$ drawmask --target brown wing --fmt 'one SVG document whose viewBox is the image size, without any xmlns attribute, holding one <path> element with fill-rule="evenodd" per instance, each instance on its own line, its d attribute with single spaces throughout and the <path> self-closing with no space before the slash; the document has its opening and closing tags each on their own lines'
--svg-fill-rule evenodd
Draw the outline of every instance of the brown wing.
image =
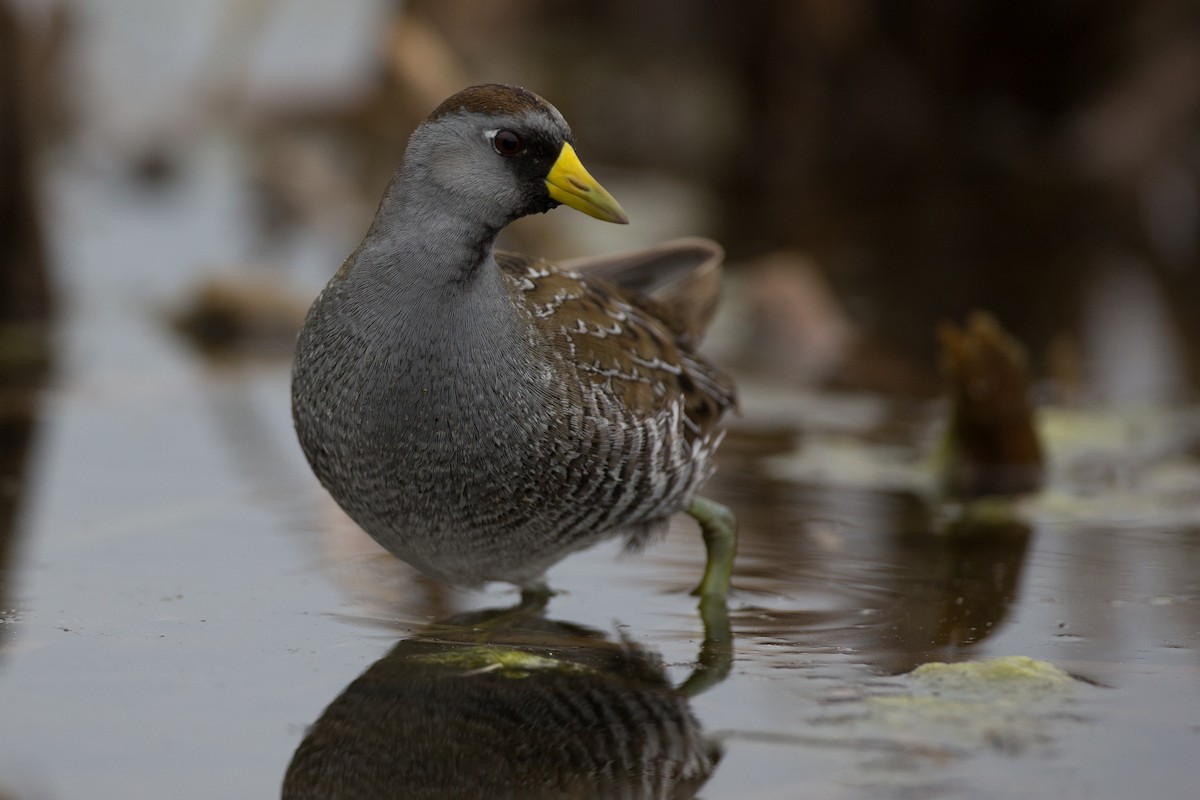
<svg viewBox="0 0 1200 800">
<path fill-rule="evenodd" d="M 495 256 L 519 304 L 525 309 L 532 324 L 565 356 L 578 375 L 623 404 L 634 416 L 642 419 L 668 413 L 682 400 L 689 438 L 711 434 L 726 411 L 736 404 L 733 382 L 690 347 L 688 332 L 668 306 L 593 275 L 556 267 L 545 261 L 498 251 Z"/>
<path fill-rule="evenodd" d="M 599 277 L 630 291 L 633 295 L 652 299 L 662 307 L 670 327 L 692 344 L 698 346 L 717 308 L 720 291 L 720 280 L 724 251 L 715 241 L 699 237 L 686 237 L 635 250 L 574 259 L 560 264 L 561 269 Z"/>
</svg>

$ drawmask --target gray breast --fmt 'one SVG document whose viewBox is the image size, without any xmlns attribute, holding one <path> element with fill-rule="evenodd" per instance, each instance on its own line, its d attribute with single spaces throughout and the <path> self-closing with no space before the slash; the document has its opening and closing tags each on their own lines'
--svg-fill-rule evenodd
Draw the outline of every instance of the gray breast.
<svg viewBox="0 0 1200 800">
<path fill-rule="evenodd" d="M 300 338 L 293 382 L 293 408 L 300 442 L 319 479 L 346 512 L 388 550 L 434 577 L 466 585 L 495 579 L 527 584 L 567 554 L 614 535 L 641 536 L 656 522 L 677 510 L 707 475 L 711 443 L 683 437 L 682 407 L 640 420 L 616 398 L 568 367 L 534 355 L 533 332 L 515 316 L 486 315 L 464 303 L 433 317 L 411 314 L 375 319 L 356 313 L 354 294 L 334 284 L 315 304 Z"/>
</svg>

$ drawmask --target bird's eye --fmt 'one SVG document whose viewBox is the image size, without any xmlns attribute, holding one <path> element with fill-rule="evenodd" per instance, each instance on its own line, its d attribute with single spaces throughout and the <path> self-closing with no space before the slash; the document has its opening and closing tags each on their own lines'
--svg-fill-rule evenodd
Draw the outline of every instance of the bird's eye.
<svg viewBox="0 0 1200 800">
<path fill-rule="evenodd" d="M 524 143 L 519 135 L 510 130 L 498 130 L 492 140 L 494 149 L 502 156 L 510 157 L 519 154 L 524 148 Z"/>
</svg>

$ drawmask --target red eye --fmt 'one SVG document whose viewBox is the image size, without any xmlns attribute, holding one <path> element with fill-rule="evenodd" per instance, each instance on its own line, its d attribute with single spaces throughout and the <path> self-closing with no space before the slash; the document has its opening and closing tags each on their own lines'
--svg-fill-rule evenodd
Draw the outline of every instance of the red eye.
<svg viewBox="0 0 1200 800">
<path fill-rule="evenodd" d="M 524 144 L 520 136 L 509 130 L 498 130 L 493 139 L 493 145 L 495 149 L 500 155 L 508 157 L 516 155 L 524 149 Z"/>
</svg>

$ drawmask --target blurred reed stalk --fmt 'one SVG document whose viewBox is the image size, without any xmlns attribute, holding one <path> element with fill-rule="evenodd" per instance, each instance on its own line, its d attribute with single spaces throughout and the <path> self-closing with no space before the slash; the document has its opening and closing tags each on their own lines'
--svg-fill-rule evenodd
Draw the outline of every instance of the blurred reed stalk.
<svg viewBox="0 0 1200 800">
<path fill-rule="evenodd" d="M 51 315 L 52 301 L 35 182 L 35 137 L 31 111 L 34 101 L 31 76 L 32 55 L 28 44 L 33 37 L 23 27 L 23 21 L 6 0 L 0 0 L 0 332 L 0 362 L 29 355 L 27 338 L 39 332 Z"/>
</svg>

